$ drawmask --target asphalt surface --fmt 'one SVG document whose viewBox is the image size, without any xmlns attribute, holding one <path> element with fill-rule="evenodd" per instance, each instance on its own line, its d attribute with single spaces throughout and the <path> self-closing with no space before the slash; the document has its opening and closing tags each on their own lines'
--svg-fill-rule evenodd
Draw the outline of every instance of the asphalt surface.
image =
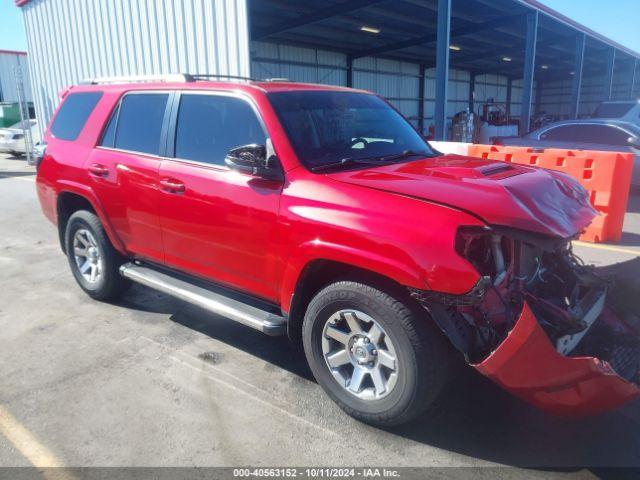
<svg viewBox="0 0 640 480">
<path fill-rule="evenodd" d="M 34 188 L 34 171 L 21 160 L 0 156 L 0 466 L 74 467 L 107 466 L 347 466 L 482 467 L 473 473 L 488 478 L 588 478 L 612 476 L 605 467 L 640 465 L 640 402 L 598 417 L 581 420 L 554 417 L 532 409 L 471 372 L 460 379 L 465 391 L 437 421 L 422 420 L 387 431 L 365 426 L 345 415 L 326 397 L 311 376 L 301 350 L 284 338 L 272 338 L 136 285 L 116 304 L 94 302 L 76 286 L 58 245 L 56 231 L 41 214 Z M 606 265 L 640 255 L 640 197 L 634 197 L 630 205 L 624 239 L 611 250 L 580 245 L 575 248 L 587 261 Z M 468 476 L 470 469 L 425 470 L 443 477 Z M 491 466 L 518 467 L 494 470 Z"/>
</svg>

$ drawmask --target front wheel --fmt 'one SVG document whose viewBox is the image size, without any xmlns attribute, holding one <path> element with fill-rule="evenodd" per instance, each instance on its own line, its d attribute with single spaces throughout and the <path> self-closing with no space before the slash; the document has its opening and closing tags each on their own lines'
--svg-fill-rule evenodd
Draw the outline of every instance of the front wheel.
<svg viewBox="0 0 640 480">
<path fill-rule="evenodd" d="M 450 378 L 451 353 L 441 333 L 434 327 L 425 311 L 413 305 L 410 299 L 398 294 L 392 294 L 359 282 L 343 281 L 328 286 L 318 293 L 309 304 L 303 324 L 303 338 L 305 353 L 311 369 L 317 381 L 331 398 L 350 415 L 364 422 L 379 426 L 391 426 L 407 422 L 430 408 L 434 409 L 444 392 L 447 382 Z"/>
</svg>

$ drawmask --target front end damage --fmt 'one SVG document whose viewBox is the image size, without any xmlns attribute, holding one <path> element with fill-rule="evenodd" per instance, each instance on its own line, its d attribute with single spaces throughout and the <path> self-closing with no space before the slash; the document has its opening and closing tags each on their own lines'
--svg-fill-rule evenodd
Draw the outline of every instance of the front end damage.
<svg viewBox="0 0 640 480">
<path fill-rule="evenodd" d="M 427 291 L 412 290 L 412 295 L 420 301 L 453 344 L 473 367 L 515 395 L 540 408 L 557 414 L 576 415 L 592 414 L 618 407 L 640 395 L 640 265 L 640 259 L 604 268 L 584 265 L 572 252 L 570 242 L 524 232 L 497 228 L 461 228 L 456 243 L 456 251 L 471 263 L 482 277 L 470 293 L 459 296 Z"/>
</svg>

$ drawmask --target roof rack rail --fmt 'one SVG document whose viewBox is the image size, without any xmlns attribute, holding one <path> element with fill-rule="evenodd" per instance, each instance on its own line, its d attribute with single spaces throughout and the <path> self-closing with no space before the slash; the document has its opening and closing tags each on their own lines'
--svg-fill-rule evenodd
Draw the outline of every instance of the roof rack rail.
<svg viewBox="0 0 640 480">
<path fill-rule="evenodd" d="M 189 74 L 189 76 L 195 80 L 199 80 L 215 78 L 230 79 L 235 80 L 256 81 L 260 81 L 254 78 L 241 76 L 221 74 Z"/>
<path fill-rule="evenodd" d="M 193 82 L 194 78 L 188 74 L 165 74 L 163 75 L 144 75 L 124 76 L 102 77 L 90 78 L 79 81 L 81 85 L 113 84 L 122 83 L 160 82 L 174 82 L 178 83 L 183 82 Z"/>
</svg>

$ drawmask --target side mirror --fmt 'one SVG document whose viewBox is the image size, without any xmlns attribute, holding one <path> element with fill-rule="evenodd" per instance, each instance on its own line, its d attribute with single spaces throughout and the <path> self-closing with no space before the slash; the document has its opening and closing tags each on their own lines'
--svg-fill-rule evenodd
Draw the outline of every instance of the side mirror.
<svg viewBox="0 0 640 480">
<path fill-rule="evenodd" d="M 267 149 L 264 145 L 252 144 L 232 148 L 225 157 L 225 163 L 230 169 L 258 177 L 271 180 L 283 180 L 283 175 L 275 155 L 267 156 Z"/>
</svg>

